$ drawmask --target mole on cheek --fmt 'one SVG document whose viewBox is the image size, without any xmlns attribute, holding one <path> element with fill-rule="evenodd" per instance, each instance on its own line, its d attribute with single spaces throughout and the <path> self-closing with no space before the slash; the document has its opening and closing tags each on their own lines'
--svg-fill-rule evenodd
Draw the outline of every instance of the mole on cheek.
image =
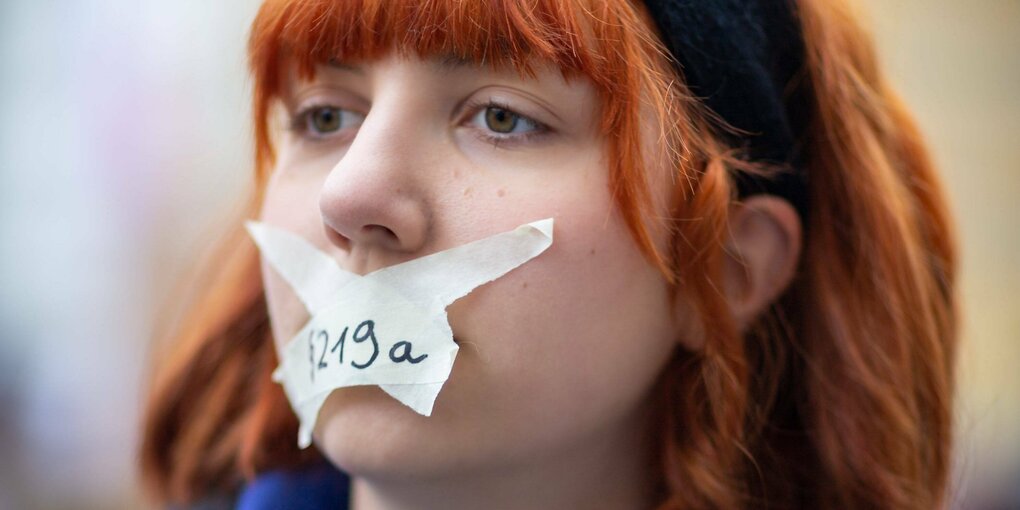
<svg viewBox="0 0 1020 510">
<path fill-rule="evenodd" d="M 503 189 L 499 189 L 497 192 L 497 196 L 500 197 L 506 196 L 505 195 L 505 190 Z"/>
<path fill-rule="evenodd" d="M 596 251 L 593 247 L 590 251 L 590 255 L 595 255 L 596 253 Z"/>
</svg>

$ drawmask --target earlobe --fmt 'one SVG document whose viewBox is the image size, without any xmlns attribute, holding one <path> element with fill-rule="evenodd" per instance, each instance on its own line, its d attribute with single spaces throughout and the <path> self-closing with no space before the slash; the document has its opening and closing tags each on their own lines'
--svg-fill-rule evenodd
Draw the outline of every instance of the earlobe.
<svg viewBox="0 0 1020 510">
<path fill-rule="evenodd" d="M 788 287 L 795 274 L 800 256 L 802 243 L 802 230 L 800 218 L 790 203 L 780 198 L 769 195 L 755 195 L 731 206 L 728 227 L 723 274 L 725 289 L 732 313 L 739 329 L 743 331 Z"/>
</svg>

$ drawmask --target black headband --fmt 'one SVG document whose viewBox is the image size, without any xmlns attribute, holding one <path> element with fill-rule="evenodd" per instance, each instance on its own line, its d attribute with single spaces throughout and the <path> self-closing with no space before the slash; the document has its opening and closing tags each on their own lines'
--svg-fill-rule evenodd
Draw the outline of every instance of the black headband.
<svg viewBox="0 0 1020 510">
<path fill-rule="evenodd" d="M 743 150 L 749 159 L 788 167 L 791 171 L 784 171 L 768 179 L 743 176 L 737 183 L 741 197 L 765 192 L 785 198 L 804 216 L 807 209 L 806 175 L 796 141 L 802 132 L 803 94 L 790 93 L 795 74 L 801 71 L 804 60 L 804 48 L 799 23 L 793 10 L 793 0 L 644 0 L 648 10 L 658 27 L 664 42 L 674 57 L 690 90 L 729 124 L 742 132 L 733 136 L 729 141 Z"/>
</svg>

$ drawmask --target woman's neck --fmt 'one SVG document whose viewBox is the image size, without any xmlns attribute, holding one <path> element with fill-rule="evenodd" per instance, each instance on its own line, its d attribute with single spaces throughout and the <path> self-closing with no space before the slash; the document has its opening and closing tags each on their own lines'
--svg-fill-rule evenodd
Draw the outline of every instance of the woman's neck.
<svg viewBox="0 0 1020 510">
<path fill-rule="evenodd" d="M 531 463 L 497 470 L 478 470 L 436 480 L 353 478 L 353 510 L 465 510 L 482 508 L 495 510 L 589 509 L 640 509 L 654 506 L 656 473 L 659 469 L 651 455 L 650 434 L 646 433 L 647 426 L 628 427 L 565 453 Z"/>
</svg>

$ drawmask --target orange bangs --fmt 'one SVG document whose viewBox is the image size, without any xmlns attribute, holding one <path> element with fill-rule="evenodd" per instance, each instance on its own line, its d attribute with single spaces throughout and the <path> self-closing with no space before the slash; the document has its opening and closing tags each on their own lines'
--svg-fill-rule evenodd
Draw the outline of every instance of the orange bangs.
<svg viewBox="0 0 1020 510">
<path fill-rule="evenodd" d="M 249 45 L 250 64 L 254 79 L 256 173 L 260 191 L 274 156 L 267 120 L 272 100 L 280 94 L 284 60 L 294 62 L 301 77 L 313 78 L 316 66 L 334 60 L 374 60 L 393 51 L 422 58 L 450 56 L 490 68 L 513 68 L 523 76 L 533 76 L 535 63 L 555 64 L 565 76 L 582 75 L 590 79 L 600 96 L 601 132 L 606 138 L 611 190 L 638 245 L 667 276 L 673 276 L 651 240 L 649 214 L 650 203 L 640 139 L 640 109 L 643 101 L 662 127 L 682 124 L 671 110 L 678 103 L 663 96 L 677 87 L 665 52 L 643 14 L 625 0 L 603 1 L 569 0 L 477 0 L 268 0 L 263 4 L 254 23 Z"/>
</svg>

